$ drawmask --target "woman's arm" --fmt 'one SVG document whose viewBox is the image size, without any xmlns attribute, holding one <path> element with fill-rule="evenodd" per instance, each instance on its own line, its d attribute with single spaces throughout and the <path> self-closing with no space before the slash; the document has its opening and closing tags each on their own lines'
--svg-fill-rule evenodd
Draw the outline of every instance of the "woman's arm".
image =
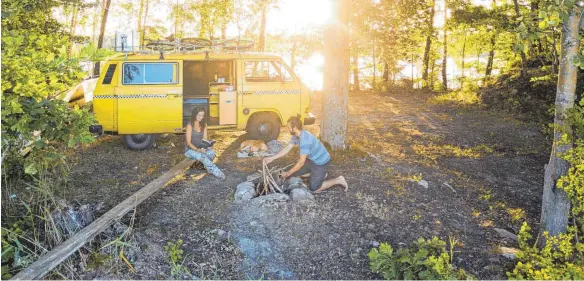
<svg viewBox="0 0 584 281">
<path fill-rule="evenodd" d="M 207 125 L 205 125 L 203 136 L 204 141 L 205 140 L 208 140 L 207 127 Z"/>
<path fill-rule="evenodd" d="M 200 150 L 194 146 L 191 142 L 192 130 L 192 126 L 189 121 L 189 124 L 187 124 L 185 136 L 186 137 L 185 141 L 188 147 L 193 150 L 200 152 Z"/>
</svg>

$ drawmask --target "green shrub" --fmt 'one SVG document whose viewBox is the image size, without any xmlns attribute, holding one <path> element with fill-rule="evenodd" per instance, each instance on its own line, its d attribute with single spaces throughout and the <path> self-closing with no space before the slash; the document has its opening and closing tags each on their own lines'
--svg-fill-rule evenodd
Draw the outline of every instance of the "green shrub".
<svg viewBox="0 0 584 281">
<path fill-rule="evenodd" d="M 411 248 L 403 248 L 396 251 L 388 243 L 383 243 L 377 248 L 373 248 L 369 253 L 370 267 L 373 272 L 381 274 L 385 280 L 399 279 L 418 280 L 458 280 L 471 279 L 471 276 L 466 274 L 462 269 L 457 270 L 452 264 L 452 258 L 453 248 L 456 243 L 455 239 L 450 239 L 450 253 L 445 250 L 446 243 L 436 237 L 427 240 L 420 238 L 413 244 Z"/>
<path fill-rule="evenodd" d="M 550 236 L 546 233 L 542 234 L 546 245 L 539 249 L 537 241 L 531 246 L 528 241 L 532 238 L 529 225 L 524 223 L 518 236 L 520 251 L 517 256 L 518 261 L 512 272 L 507 272 L 509 279 L 531 279 L 548 280 L 571 279 L 584 279 L 584 232 L 584 116 L 582 108 L 584 102 L 580 101 L 580 106 L 575 107 L 569 115 L 568 121 L 574 132 L 574 148 L 563 154 L 562 158 L 569 162 L 570 166 L 568 173 L 557 181 L 557 186 L 565 191 L 571 204 L 570 220 L 571 224 L 568 228 L 566 233 L 555 236 Z M 568 140 L 566 135 L 564 140 Z"/>
</svg>

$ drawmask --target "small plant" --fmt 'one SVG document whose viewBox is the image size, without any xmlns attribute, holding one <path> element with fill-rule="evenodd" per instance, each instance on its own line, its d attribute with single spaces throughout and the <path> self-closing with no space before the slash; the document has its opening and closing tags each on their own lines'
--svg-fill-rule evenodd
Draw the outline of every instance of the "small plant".
<svg viewBox="0 0 584 281">
<path fill-rule="evenodd" d="M 577 230 L 573 227 L 569 227 L 568 232 L 557 236 L 549 236 L 546 231 L 543 236 L 546 242 L 544 247 L 540 249 L 537 245 L 537 241 L 531 246 L 528 241 L 533 237 L 530 233 L 531 229 L 528 224 L 524 222 L 518 235 L 518 241 L 521 250 L 517 254 L 517 258 L 518 262 L 512 272 L 507 272 L 508 279 L 565 280 L 580 280 L 584 279 L 584 243 L 575 243 Z"/>
<path fill-rule="evenodd" d="M 446 249 L 446 242 L 434 236 L 432 239 L 419 238 L 410 248 L 403 248 L 396 251 L 387 243 L 383 243 L 377 248 L 373 248 L 369 253 L 370 267 L 373 272 L 381 274 L 383 278 L 388 280 L 397 279 L 421 280 L 452 279 L 462 280 L 473 278 L 461 269 L 457 270 L 452 264 L 454 246 L 459 242 L 454 238 L 450 238 L 450 248 L 448 253 Z"/>
<path fill-rule="evenodd" d="M 421 173 L 419 174 L 417 174 L 410 176 L 410 180 L 413 182 L 420 182 L 423 178 Z"/>
<path fill-rule="evenodd" d="M 183 242 L 180 238 L 176 243 L 168 242 L 166 246 L 164 246 L 164 250 L 168 253 L 168 256 L 171 267 L 170 279 L 182 279 L 185 274 L 190 277 L 192 276 L 188 268 L 183 265 L 186 259 L 182 257 L 184 252 L 181 248 Z"/>
</svg>

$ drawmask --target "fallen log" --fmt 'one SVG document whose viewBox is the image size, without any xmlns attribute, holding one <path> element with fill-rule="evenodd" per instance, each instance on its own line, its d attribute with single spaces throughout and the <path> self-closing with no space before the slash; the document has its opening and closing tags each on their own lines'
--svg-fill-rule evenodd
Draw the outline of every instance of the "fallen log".
<svg viewBox="0 0 584 281">
<path fill-rule="evenodd" d="M 126 214 L 172 180 L 178 175 L 193 164 L 195 160 L 185 159 L 167 172 L 145 186 L 125 200 L 117 205 L 92 223 L 41 257 L 27 268 L 15 275 L 11 280 L 29 280 L 42 278 L 46 274 L 66 259 L 85 244 L 108 227 L 115 221 L 120 219 Z"/>
</svg>

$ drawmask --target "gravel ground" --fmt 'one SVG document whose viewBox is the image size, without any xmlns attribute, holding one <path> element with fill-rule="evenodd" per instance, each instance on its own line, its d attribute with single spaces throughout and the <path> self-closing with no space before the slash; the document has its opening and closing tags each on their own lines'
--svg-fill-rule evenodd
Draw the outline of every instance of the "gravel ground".
<svg viewBox="0 0 584 281">
<path fill-rule="evenodd" d="M 156 193 L 138 207 L 131 241 L 136 249 L 132 261 L 136 274 L 124 267 L 116 272 L 104 267 L 80 274 L 86 278 L 163 279 L 169 276 L 171 268 L 164 244 L 183 239 L 184 266 L 195 277 L 209 279 L 380 279 L 369 270 L 368 251 L 380 242 L 390 242 L 395 248 L 408 245 L 419 237 L 437 236 L 445 240 L 454 235 L 460 241 L 455 253 L 454 264 L 481 279 L 503 279 L 510 261 L 493 251 L 496 246 L 516 247 L 515 242 L 500 238 L 492 228 L 504 228 L 516 234 L 523 220 L 535 224 L 539 215 L 543 169 L 547 159 L 547 141 L 541 134 L 537 125 L 520 122 L 509 116 L 480 108 L 428 103 L 431 93 L 389 93 L 382 95 L 361 92 L 350 94 L 349 131 L 350 150 L 343 152 L 334 152 L 329 177 L 344 175 L 351 187 L 346 193 L 337 187 L 316 196 L 314 204 L 283 203 L 263 204 L 256 203 L 233 204 L 235 186 L 261 167 L 261 159 L 236 157 L 237 149 L 246 136 L 240 132 L 216 132 L 211 136 L 217 140 L 218 164 L 227 175 L 227 181 L 219 181 L 195 166 L 188 171 L 184 178 Z M 126 150 L 117 136 L 102 137 L 97 143 L 83 148 L 76 154 L 70 181 L 71 188 L 63 194 L 66 199 L 84 204 L 103 203 L 106 211 L 183 159 L 183 135 L 158 138 L 157 147 L 144 151 Z M 280 166 L 293 162 L 297 152 L 276 162 Z M 321 117 L 317 95 L 313 107 L 317 116 Z M 318 135 L 318 125 L 307 128 Z M 428 183 L 427 188 L 416 183 L 422 179 Z M 287 141 L 289 136 L 283 133 L 279 139 Z"/>
</svg>

